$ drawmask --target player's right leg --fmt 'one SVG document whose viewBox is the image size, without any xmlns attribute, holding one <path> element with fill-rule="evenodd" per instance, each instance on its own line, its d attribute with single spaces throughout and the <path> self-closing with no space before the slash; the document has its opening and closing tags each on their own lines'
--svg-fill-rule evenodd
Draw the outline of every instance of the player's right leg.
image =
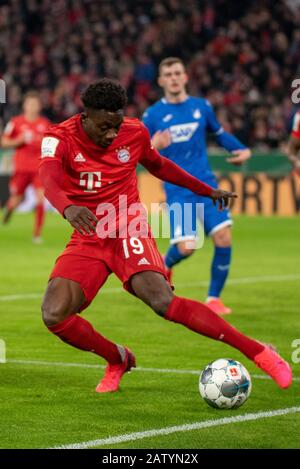
<svg viewBox="0 0 300 469">
<path fill-rule="evenodd" d="M 38 176 L 34 178 L 35 196 L 36 201 L 35 210 L 35 219 L 33 233 L 33 242 L 36 244 L 42 243 L 41 234 L 44 223 L 45 215 L 44 201 L 45 201 L 44 195 L 44 191 L 40 184 Z"/>
<path fill-rule="evenodd" d="M 183 241 L 177 243 L 171 244 L 165 256 L 164 260 L 169 282 L 172 283 L 173 267 L 177 264 L 191 256 L 194 252 L 196 248 L 196 241 L 194 238 L 193 240 L 189 239 L 188 241 L 183 240 Z"/>
<path fill-rule="evenodd" d="M 292 375 L 290 367 L 278 354 L 262 343 L 245 335 L 233 327 L 222 318 L 211 310 L 207 305 L 190 299 L 175 296 L 170 285 L 167 280 L 167 276 L 163 265 L 163 261 L 155 242 L 149 233 L 148 237 L 132 238 L 111 240 L 110 255 L 108 261 L 110 268 L 122 281 L 125 289 L 134 294 L 166 320 L 178 323 L 197 333 L 225 343 L 237 349 L 254 362 L 274 379 L 279 386 L 283 388 L 288 387 L 291 383 Z"/>
<path fill-rule="evenodd" d="M 55 266 L 43 300 L 42 309 L 43 320 L 49 331 L 68 344 L 78 349 L 95 353 L 103 358 L 109 363 L 102 384 L 97 386 L 96 392 L 109 392 L 117 390 L 123 374 L 136 364 L 133 354 L 126 348 L 112 342 L 97 332 L 89 322 L 78 314 L 88 306 L 106 280 L 110 272 L 104 263 L 97 259 L 78 255 L 66 254 L 59 257 Z"/>
<path fill-rule="evenodd" d="M 15 210 L 20 204 L 23 198 L 23 196 L 21 195 L 14 195 L 10 196 L 5 206 L 4 211 L 2 222 L 3 224 L 7 224 L 9 221 L 12 215 Z"/>
<path fill-rule="evenodd" d="M 2 221 L 3 224 L 7 224 L 9 221 L 15 209 L 16 209 L 23 199 L 25 191 L 30 181 L 27 173 L 21 173 L 17 172 L 11 177 L 9 185 L 10 192 L 10 196 L 8 200 L 4 209 L 4 213 Z"/>
<path fill-rule="evenodd" d="M 292 373 L 289 364 L 282 359 L 274 350 L 262 343 L 245 335 L 233 327 L 204 304 L 190 299 L 175 296 L 161 273 L 150 271 L 136 273 L 131 279 L 131 287 L 135 294 L 158 314 L 167 320 L 180 324 L 197 333 L 216 340 L 221 341 L 237 349 L 254 362 L 260 368 L 272 377 L 281 388 L 285 388 L 289 387 L 292 381 Z"/>
</svg>

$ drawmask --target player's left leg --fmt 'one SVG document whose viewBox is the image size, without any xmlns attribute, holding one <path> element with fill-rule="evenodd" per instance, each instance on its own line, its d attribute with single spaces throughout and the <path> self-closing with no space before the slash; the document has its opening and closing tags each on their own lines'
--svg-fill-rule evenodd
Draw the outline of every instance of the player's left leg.
<svg viewBox="0 0 300 469">
<path fill-rule="evenodd" d="M 76 232 L 64 252 L 57 260 L 51 275 L 43 301 L 42 308 L 43 320 L 49 331 L 68 344 L 78 349 L 91 352 L 105 359 L 108 363 L 104 377 L 96 388 L 96 392 L 110 392 L 117 391 L 122 375 L 135 366 L 135 358 L 128 348 L 117 344 L 108 339 L 95 329 L 90 322 L 83 318 L 80 314 L 93 300 L 99 290 L 103 286 L 111 272 L 105 263 L 101 259 L 101 248 L 96 237 L 85 239 Z"/>
<path fill-rule="evenodd" d="M 231 309 L 225 306 L 220 299 L 221 293 L 225 285 L 229 273 L 231 261 L 232 245 L 231 226 L 225 225 L 214 231 L 211 236 L 214 246 L 214 253 L 211 265 L 211 277 L 208 294 L 206 302 L 213 311 L 219 314 L 227 314 L 231 313 Z"/>
<path fill-rule="evenodd" d="M 268 347 L 257 341 L 248 337 L 240 332 L 215 313 L 206 305 L 196 301 L 175 296 L 163 275 L 158 272 L 148 271 L 144 271 L 133 275 L 131 279 L 131 287 L 136 296 L 152 308 L 158 314 L 167 320 L 184 325 L 191 330 L 197 333 L 213 339 L 221 341 L 237 349 L 273 378 L 280 387 L 285 388 L 290 386 L 292 379 L 292 375 L 290 367 L 279 355 Z"/>
<path fill-rule="evenodd" d="M 45 200 L 44 195 L 44 190 L 41 185 L 38 175 L 34 175 L 33 180 L 33 184 L 35 191 L 36 206 L 35 207 L 35 219 L 33 233 L 33 243 L 38 244 L 42 243 L 41 234 L 44 223 L 45 217 L 45 209 L 44 204 Z"/>
<path fill-rule="evenodd" d="M 218 209 L 211 200 L 200 197 L 199 201 L 204 203 L 204 213 L 197 214 L 204 227 L 205 234 L 211 238 L 214 244 L 214 253 L 211 264 L 210 274 L 211 274 L 207 300 L 206 301 L 207 305 L 217 314 L 227 314 L 232 311 L 224 305 L 220 298 L 222 292 L 229 273 L 230 268 L 232 248 L 231 231 L 232 220 L 228 209 L 220 211 Z"/>
</svg>

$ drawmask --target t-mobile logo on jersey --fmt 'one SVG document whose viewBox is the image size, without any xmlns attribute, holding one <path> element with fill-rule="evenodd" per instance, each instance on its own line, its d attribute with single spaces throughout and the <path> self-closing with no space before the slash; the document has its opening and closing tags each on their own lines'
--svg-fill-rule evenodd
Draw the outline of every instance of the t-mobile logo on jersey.
<svg viewBox="0 0 300 469">
<path fill-rule="evenodd" d="M 94 193 L 98 191 L 94 189 L 96 189 L 101 187 L 101 172 L 81 172 L 80 175 L 80 179 L 79 183 L 81 187 L 85 187 L 87 188 L 83 191 L 86 192 L 92 192 Z"/>
</svg>

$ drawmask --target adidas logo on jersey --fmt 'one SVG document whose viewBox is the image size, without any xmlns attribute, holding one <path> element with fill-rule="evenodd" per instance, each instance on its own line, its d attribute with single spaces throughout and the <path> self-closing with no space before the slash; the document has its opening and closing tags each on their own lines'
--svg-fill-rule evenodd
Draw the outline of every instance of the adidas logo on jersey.
<svg viewBox="0 0 300 469">
<path fill-rule="evenodd" d="M 74 161 L 77 162 L 86 162 L 86 160 L 82 154 L 80 153 L 79 153 L 75 156 Z"/>
<path fill-rule="evenodd" d="M 150 262 L 145 258 L 143 258 L 139 260 L 138 265 L 150 265 Z"/>
</svg>

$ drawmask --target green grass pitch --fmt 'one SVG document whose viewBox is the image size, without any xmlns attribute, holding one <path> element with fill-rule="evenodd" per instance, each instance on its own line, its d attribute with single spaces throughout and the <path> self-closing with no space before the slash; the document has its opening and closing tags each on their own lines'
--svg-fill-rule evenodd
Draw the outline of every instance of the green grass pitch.
<svg viewBox="0 0 300 469">
<path fill-rule="evenodd" d="M 162 320 L 136 298 L 122 291 L 119 281 L 112 276 L 84 315 L 102 333 L 118 343 L 126 344 L 135 352 L 140 370 L 127 374 L 122 381 L 120 392 L 108 395 L 98 395 L 93 391 L 102 375 L 104 362 L 94 355 L 76 350 L 61 342 L 47 331 L 40 318 L 41 296 L 56 257 L 62 251 L 71 231 L 66 222 L 53 213 L 47 217 L 43 246 L 31 245 L 32 215 L 15 215 L 9 226 L 0 227 L 0 338 L 6 342 L 8 362 L 0 365 L 0 448 L 42 448 L 79 443 L 150 430 L 300 406 L 300 364 L 293 363 L 294 374 L 297 378 L 289 390 L 281 391 L 271 380 L 258 378 L 264 374 L 241 354 L 225 345 L 199 336 L 178 325 Z M 223 296 L 225 302 L 233 308 L 233 314 L 227 318 L 236 327 L 260 340 L 274 343 L 285 358 L 291 362 L 293 340 L 300 339 L 300 255 L 299 244 L 300 218 L 259 218 L 236 217 L 235 221 L 233 264 L 229 282 Z M 233 423 L 195 430 L 132 440 L 111 445 L 99 443 L 98 447 L 131 448 L 300 448 L 300 413 L 292 412 L 286 415 Z M 222 411 L 209 408 L 200 397 L 198 390 L 198 375 L 150 371 L 143 368 L 187 370 L 200 370 L 209 362 L 222 356 L 240 360 L 254 377 L 252 394 L 244 406 L 234 411 Z M 207 240 L 204 248 L 196 252 L 194 256 L 177 267 L 174 280 L 177 294 L 195 299 L 203 300 L 206 294 L 212 246 Z M 158 245 L 163 252 L 167 246 L 167 240 L 161 240 Z M 66 363 L 76 363 L 84 366 L 62 366 Z M 31 362 L 52 362 L 47 365 Z"/>
</svg>

